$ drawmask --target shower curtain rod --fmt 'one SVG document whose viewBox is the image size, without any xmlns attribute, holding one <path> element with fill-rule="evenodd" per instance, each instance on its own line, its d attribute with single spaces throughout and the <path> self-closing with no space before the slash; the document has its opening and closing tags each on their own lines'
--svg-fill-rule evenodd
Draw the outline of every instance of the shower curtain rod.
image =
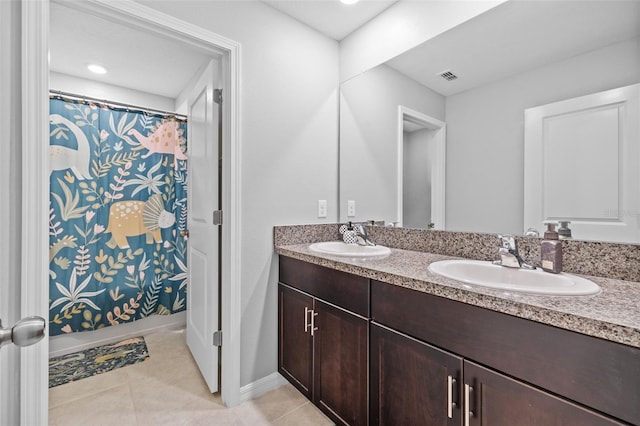
<svg viewBox="0 0 640 426">
<path fill-rule="evenodd" d="M 176 118 L 177 120 L 186 121 L 187 117 L 184 115 L 173 112 L 164 111 L 151 108 L 144 107 L 96 98 L 88 96 L 75 94 L 58 90 L 51 89 L 49 93 L 50 98 L 54 98 L 85 101 L 90 101 L 118 109 L 122 109 L 133 112 L 142 112 L 150 114 L 159 115 Z"/>
</svg>

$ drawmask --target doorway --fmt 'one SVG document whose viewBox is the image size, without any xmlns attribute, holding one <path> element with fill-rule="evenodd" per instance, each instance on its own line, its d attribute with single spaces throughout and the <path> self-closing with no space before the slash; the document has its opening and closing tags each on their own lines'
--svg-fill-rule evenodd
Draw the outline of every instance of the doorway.
<svg viewBox="0 0 640 426">
<path fill-rule="evenodd" d="M 402 227 L 445 230 L 445 208 L 446 126 L 444 122 L 401 105 L 398 108 L 398 124 L 397 137 L 398 157 L 397 174 L 398 190 L 398 211 L 397 216 Z"/>
<path fill-rule="evenodd" d="M 227 225 L 222 231 L 223 261 L 225 267 L 222 279 L 222 322 L 225 329 L 229 330 L 225 345 L 222 349 L 222 397 L 225 404 L 232 406 L 239 402 L 239 339 L 233 337 L 233 330 L 240 330 L 239 284 L 239 244 L 230 242 L 238 240 L 238 204 L 240 198 L 237 185 L 239 173 L 238 108 L 239 45 L 232 41 L 144 6 L 132 3 L 111 4 L 97 0 L 89 2 L 74 3 L 74 7 L 91 14 L 102 16 L 115 22 L 120 21 L 152 33 L 184 42 L 190 46 L 221 56 L 224 86 L 226 97 L 224 126 L 227 130 L 223 135 L 223 162 L 228 165 L 225 172 L 222 197 L 227 209 Z M 29 142 L 23 156 L 23 170 L 41 169 L 48 132 L 46 117 L 48 106 L 42 101 L 46 100 L 48 65 L 45 59 L 47 50 L 49 10 L 45 1 L 36 7 L 23 9 L 26 16 L 25 35 L 30 31 L 42 32 L 42 37 L 28 38 L 31 44 L 22 50 L 25 57 L 24 63 L 34 64 L 23 78 L 23 86 L 32 89 L 23 95 L 25 117 L 40 117 L 41 126 L 33 126 L 35 137 Z M 31 373 L 20 374 L 22 393 L 20 403 L 23 412 L 33 413 L 31 418 L 46 418 L 46 389 L 42 389 L 46 372 L 41 369 L 48 355 L 45 345 L 41 345 L 22 358 L 22 369 Z M 42 202 L 48 192 L 48 174 L 40 172 L 35 175 L 32 183 L 28 183 L 23 200 L 23 209 L 36 219 L 34 223 L 46 222 L 47 211 Z M 24 279 L 21 293 L 29 295 L 28 305 L 34 307 L 30 312 L 47 317 L 48 291 L 42 291 L 41 280 L 30 280 Z M 46 232 L 34 227 L 38 234 L 23 239 L 24 252 L 41 255 L 43 259 L 34 270 L 34 275 L 46 277 L 47 273 L 45 245 Z M 36 22 L 42 30 L 35 30 L 29 26 Z"/>
</svg>

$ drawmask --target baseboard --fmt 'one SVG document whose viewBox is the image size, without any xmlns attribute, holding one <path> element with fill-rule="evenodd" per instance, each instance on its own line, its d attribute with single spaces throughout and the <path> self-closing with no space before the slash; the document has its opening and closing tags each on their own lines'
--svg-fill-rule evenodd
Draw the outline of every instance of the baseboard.
<svg viewBox="0 0 640 426">
<path fill-rule="evenodd" d="M 287 380 L 277 372 L 275 372 L 270 375 L 248 384 L 240 388 L 240 403 L 254 399 L 287 383 Z"/>
<path fill-rule="evenodd" d="M 170 315 L 156 315 L 141 319 L 133 322 L 104 328 L 99 330 L 73 333 L 62 335 L 53 336 L 49 338 L 49 357 L 60 356 L 106 344 L 115 343 L 129 338 L 164 330 L 184 329 L 186 325 L 186 310 L 176 314 Z"/>
</svg>

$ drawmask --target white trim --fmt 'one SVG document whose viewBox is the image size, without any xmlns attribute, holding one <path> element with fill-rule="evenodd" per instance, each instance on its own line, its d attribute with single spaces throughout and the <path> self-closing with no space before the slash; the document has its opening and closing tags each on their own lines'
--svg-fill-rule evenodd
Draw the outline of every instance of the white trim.
<svg viewBox="0 0 640 426">
<path fill-rule="evenodd" d="M 401 105 L 398 105 L 397 141 L 397 220 L 402 227 L 403 213 L 403 166 L 404 120 L 408 118 L 412 121 L 418 123 L 424 127 L 435 131 L 434 140 L 436 146 L 432 172 L 431 209 L 431 221 L 436 224 L 435 229 L 442 230 L 446 230 L 445 215 L 445 207 L 446 153 L 446 123 L 442 121 Z"/>
<path fill-rule="evenodd" d="M 88 332 L 64 334 L 50 337 L 49 342 L 49 358 L 68 354 L 102 345 L 119 342 L 129 338 L 146 335 L 167 330 L 181 330 L 185 328 L 186 324 L 186 310 L 178 313 L 170 315 L 154 315 L 131 322 Z"/>
<path fill-rule="evenodd" d="M 21 261 L 21 316 L 37 315 L 48 319 L 48 196 L 49 192 L 48 139 L 49 135 L 48 122 L 48 62 L 49 6 L 48 1 L 22 1 L 22 144 L 22 238 Z M 20 360 L 20 423 L 26 425 L 42 425 L 48 423 L 48 338 L 36 344 L 21 349 Z"/>
<path fill-rule="evenodd" d="M 279 387 L 288 383 L 288 381 L 276 371 L 268 376 L 262 378 L 258 380 L 241 387 L 240 392 L 240 403 L 248 401 L 256 398 Z"/>
<path fill-rule="evenodd" d="M 224 176 L 228 183 L 223 186 L 223 201 L 227 222 L 223 228 L 223 265 L 227 266 L 223 271 L 222 296 L 222 324 L 225 334 L 225 343 L 222 348 L 222 376 L 221 391 L 222 401 L 228 406 L 238 405 L 240 398 L 240 329 L 241 316 L 240 293 L 241 284 L 240 259 L 241 247 L 240 224 L 241 177 L 240 162 L 241 140 L 240 123 L 240 44 L 234 41 L 199 27 L 130 0 L 115 1 L 109 0 L 88 0 L 83 2 L 63 3 L 72 6 L 115 19 L 186 42 L 212 52 L 223 53 L 225 58 L 225 101 L 224 105 L 226 118 L 224 134 L 223 161 L 228 167 Z"/>
<path fill-rule="evenodd" d="M 20 284 L 20 254 L 17 249 L 21 244 L 21 231 L 18 227 L 21 221 L 19 199 L 21 180 L 20 143 L 5 144 L 5 149 L 0 157 L 0 194 L 3 194 L 4 201 L 0 206 L 0 222 L 6 227 L 2 247 L 6 249 L 0 257 L 0 314 L 4 327 L 12 326 L 19 317 Z M 21 134 L 21 111 L 15 108 L 20 103 L 21 93 L 20 81 L 21 69 L 20 59 L 21 55 L 21 5 L 18 0 L 0 1 L 0 79 L 0 92 L 3 96 L 0 100 L 0 141 L 18 141 Z M 20 380 L 20 349 L 12 344 L 0 350 L 0 425 L 12 425 L 19 424 L 20 403 L 17 390 Z"/>
<path fill-rule="evenodd" d="M 228 142 L 223 146 L 223 164 L 230 165 L 224 170 L 223 180 L 227 178 L 229 185 L 223 185 L 223 209 L 227 212 L 225 216 L 231 219 L 223 229 L 223 248 L 222 259 L 223 265 L 229 265 L 222 271 L 222 291 L 221 302 L 222 328 L 225 332 L 226 340 L 221 351 L 223 368 L 222 373 L 221 396 L 224 404 L 230 407 L 240 404 L 241 314 L 241 225 L 241 148 L 240 95 L 241 49 L 240 44 L 236 43 L 229 50 L 229 54 L 223 59 L 228 62 L 223 68 L 230 74 L 224 76 L 225 86 L 224 104 L 226 121 L 223 130 L 223 139 Z"/>
</svg>

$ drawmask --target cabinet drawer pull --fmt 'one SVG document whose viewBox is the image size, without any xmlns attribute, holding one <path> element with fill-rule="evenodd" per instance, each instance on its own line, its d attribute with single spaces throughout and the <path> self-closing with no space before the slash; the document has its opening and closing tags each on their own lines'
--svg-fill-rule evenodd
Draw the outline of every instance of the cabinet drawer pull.
<svg viewBox="0 0 640 426">
<path fill-rule="evenodd" d="M 318 327 L 315 327 L 315 317 L 318 316 L 318 313 L 313 310 L 310 310 L 311 316 L 311 336 L 314 336 L 314 332 L 318 330 Z"/>
<path fill-rule="evenodd" d="M 465 407 L 464 422 L 464 426 L 469 426 L 470 424 L 470 418 L 474 416 L 474 414 L 470 406 L 470 393 L 473 392 L 473 387 L 465 383 L 464 388 L 464 399 Z"/>
<path fill-rule="evenodd" d="M 309 316 L 309 313 L 312 313 L 313 311 L 306 307 L 305 308 L 305 309 L 304 328 L 304 332 L 307 333 L 309 329 L 310 325 L 308 320 Z"/>
<path fill-rule="evenodd" d="M 453 418 L 453 408 L 457 405 L 455 401 L 453 401 L 453 388 L 456 383 L 456 379 L 451 376 L 447 376 L 447 415 L 449 419 Z"/>
</svg>

